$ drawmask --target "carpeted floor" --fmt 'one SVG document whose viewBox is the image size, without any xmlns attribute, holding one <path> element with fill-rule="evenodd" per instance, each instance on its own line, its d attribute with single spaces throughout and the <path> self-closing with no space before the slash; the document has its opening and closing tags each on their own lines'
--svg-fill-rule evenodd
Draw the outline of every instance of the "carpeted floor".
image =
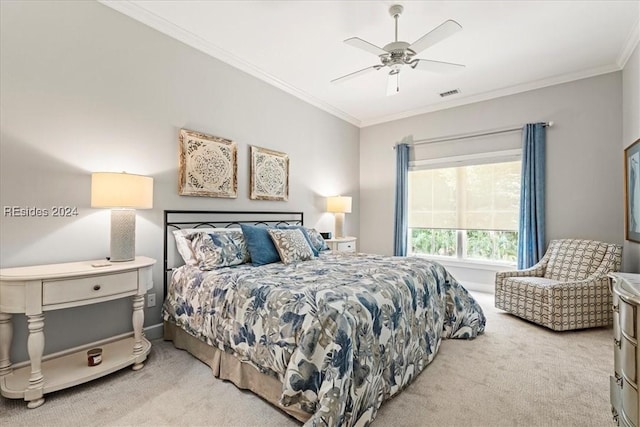
<svg viewBox="0 0 640 427">
<path fill-rule="evenodd" d="M 395 398 L 383 404 L 373 425 L 434 426 L 612 426 L 609 401 L 609 376 L 613 370 L 612 330 L 606 328 L 558 333 L 539 327 L 497 310 L 493 306 L 493 295 L 474 293 L 488 317 L 486 333 L 473 341 L 444 340 L 436 358 L 410 386 Z M 233 384 L 216 379 L 207 366 L 167 342 L 154 340 L 151 354 L 144 368 L 137 372 L 126 369 L 90 383 L 47 395 L 45 405 L 29 411 L 23 401 L 0 398 L 0 425 L 31 426 L 300 426 L 298 422 L 249 392 L 239 390 Z"/>
</svg>

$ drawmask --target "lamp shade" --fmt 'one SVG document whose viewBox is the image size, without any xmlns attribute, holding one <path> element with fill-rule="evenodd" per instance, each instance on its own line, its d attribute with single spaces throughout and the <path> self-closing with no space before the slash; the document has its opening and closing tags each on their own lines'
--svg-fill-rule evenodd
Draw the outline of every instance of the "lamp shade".
<svg viewBox="0 0 640 427">
<path fill-rule="evenodd" d="M 335 196 L 327 198 L 327 211 L 335 213 L 351 213 L 352 198 L 347 196 Z"/>
<path fill-rule="evenodd" d="M 153 178 L 135 174 L 104 172 L 97 172 L 92 174 L 91 187 L 91 207 L 100 208 L 120 208 L 151 209 L 153 206 Z"/>
</svg>

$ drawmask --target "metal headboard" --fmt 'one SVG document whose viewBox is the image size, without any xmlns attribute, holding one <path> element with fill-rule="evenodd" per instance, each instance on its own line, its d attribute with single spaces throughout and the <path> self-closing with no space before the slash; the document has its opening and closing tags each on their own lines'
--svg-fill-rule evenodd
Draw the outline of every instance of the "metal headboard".
<svg viewBox="0 0 640 427">
<path fill-rule="evenodd" d="M 164 210 L 164 264 L 163 268 L 164 282 L 164 298 L 167 292 L 168 279 L 173 269 L 184 263 L 177 251 L 172 231 L 189 228 L 227 228 L 246 224 L 270 226 L 276 226 L 281 224 L 290 225 L 303 225 L 304 212 L 274 211 L 211 211 L 189 210 Z"/>
</svg>

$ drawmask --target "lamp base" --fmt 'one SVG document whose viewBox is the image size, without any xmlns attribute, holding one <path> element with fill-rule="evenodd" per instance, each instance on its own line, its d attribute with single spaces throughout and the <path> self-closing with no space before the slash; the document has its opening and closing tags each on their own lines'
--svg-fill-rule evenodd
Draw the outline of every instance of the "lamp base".
<svg viewBox="0 0 640 427">
<path fill-rule="evenodd" d="M 110 261 L 117 262 L 132 261 L 135 257 L 135 209 L 111 209 L 111 232 L 110 255 Z"/>
<path fill-rule="evenodd" d="M 339 212 L 335 213 L 335 237 L 333 238 L 340 238 L 345 237 L 344 234 L 344 224 L 345 214 L 343 213 Z"/>
</svg>

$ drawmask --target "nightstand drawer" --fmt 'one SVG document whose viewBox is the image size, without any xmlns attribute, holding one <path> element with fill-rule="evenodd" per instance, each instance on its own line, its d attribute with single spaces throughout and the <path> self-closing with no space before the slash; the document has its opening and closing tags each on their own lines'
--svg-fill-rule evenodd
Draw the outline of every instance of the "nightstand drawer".
<svg viewBox="0 0 640 427">
<path fill-rule="evenodd" d="M 337 244 L 337 250 L 343 252 L 355 252 L 355 242 L 343 242 Z"/>
<path fill-rule="evenodd" d="M 632 338 L 636 338 L 636 332 L 635 328 L 636 320 L 636 306 L 628 304 L 621 297 L 619 300 L 619 306 L 620 326 L 623 332 Z"/>
<path fill-rule="evenodd" d="M 621 400 L 622 380 L 617 374 L 614 376 L 610 376 L 610 401 L 611 405 L 615 410 L 618 414 L 621 410 Z"/>
<path fill-rule="evenodd" d="M 615 343 L 614 348 L 614 372 L 621 375 L 621 374 L 623 370 L 623 365 L 622 358 L 623 360 L 622 352 L 622 348 L 617 346 Z M 622 346 L 622 342 L 620 341 L 620 342 Z"/>
<path fill-rule="evenodd" d="M 627 380 L 631 381 L 634 385 L 637 384 L 636 359 L 637 361 L 636 354 L 637 350 L 636 346 L 623 336 L 621 343 L 621 362 L 620 360 L 623 375 Z"/>
<path fill-rule="evenodd" d="M 621 336 L 620 325 L 621 324 L 620 319 L 620 308 L 621 300 L 617 293 L 614 292 L 612 295 L 612 300 L 613 322 L 613 336 L 616 340 L 620 340 Z"/>
<path fill-rule="evenodd" d="M 357 237 L 352 237 L 347 236 L 333 239 L 329 239 L 325 240 L 325 241 L 330 249 L 335 252 L 356 252 L 356 243 Z"/>
<path fill-rule="evenodd" d="M 622 408 L 623 412 L 627 418 L 633 422 L 638 419 L 638 393 L 636 389 L 629 383 L 625 380 L 623 380 L 623 384 L 621 392 L 622 402 Z"/>
<path fill-rule="evenodd" d="M 43 282 L 43 305 L 51 305 L 76 301 L 89 300 L 119 294 L 136 290 L 138 286 L 137 271 L 125 272 L 73 279 L 46 281 Z"/>
</svg>

